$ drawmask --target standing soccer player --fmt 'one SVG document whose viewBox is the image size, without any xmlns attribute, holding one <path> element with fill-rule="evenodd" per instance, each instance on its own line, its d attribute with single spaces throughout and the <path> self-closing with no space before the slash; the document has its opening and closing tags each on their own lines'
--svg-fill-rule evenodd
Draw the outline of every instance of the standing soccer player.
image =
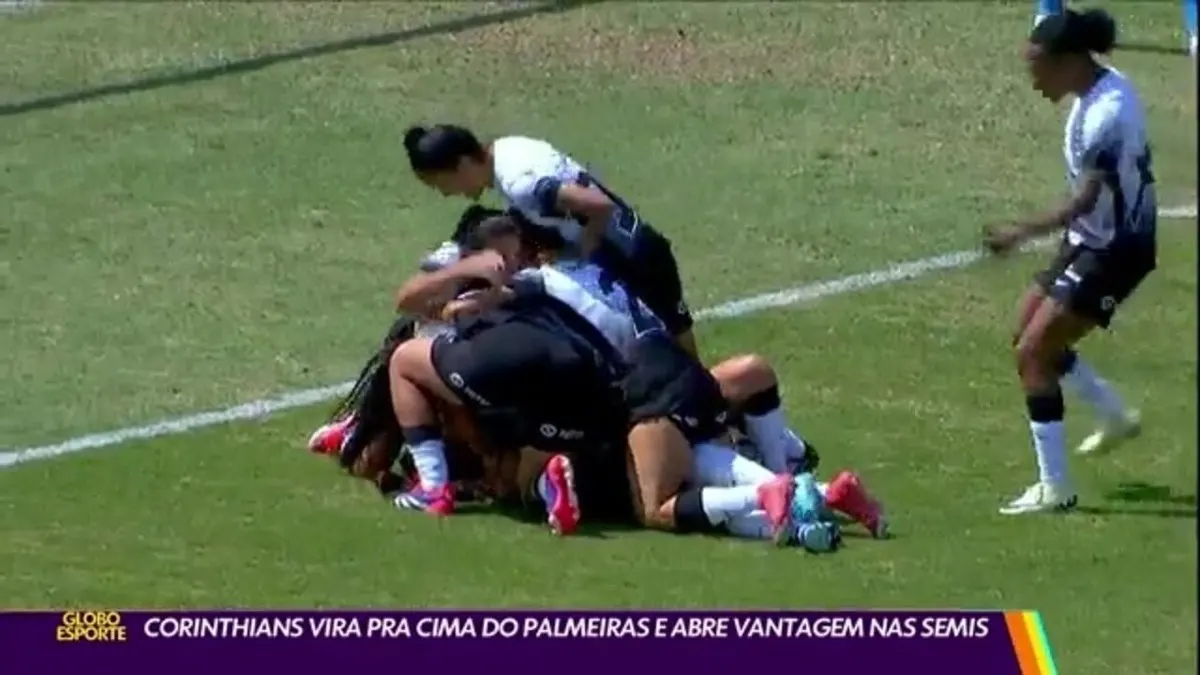
<svg viewBox="0 0 1200 675">
<path fill-rule="evenodd" d="M 508 207 L 538 228 L 552 230 L 568 242 L 567 255 L 595 259 L 628 284 L 629 288 L 667 324 L 668 331 L 685 350 L 694 355 L 697 351 L 692 332 L 693 318 L 684 299 L 677 263 L 668 240 L 640 218 L 636 210 L 601 183 L 580 164 L 545 141 L 517 136 L 501 137 L 485 145 L 469 130 L 455 125 L 437 125 L 429 128 L 413 127 L 405 132 L 404 143 L 413 172 L 427 185 L 446 195 L 458 195 L 477 200 L 486 189 L 494 189 L 505 201 Z"/>
<path fill-rule="evenodd" d="M 1038 276 L 1019 304 L 1019 323 L 1014 340 L 1018 374 L 1024 391 L 1039 473 L 1038 481 L 1000 511 L 1009 515 L 1074 507 L 1078 500 L 1067 476 L 1062 382 L 1096 410 L 1102 427 L 1079 447 L 1079 453 L 1095 453 L 1137 433 L 1139 424 L 1136 413 L 1127 410 L 1117 393 L 1074 352 L 1074 345 L 1096 327 L 1107 328 L 1116 309 L 1156 267 L 1156 199 L 1144 110 L 1138 93 L 1124 74 L 1096 62 L 1091 54 L 1109 52 L 1115 43 L 1116 27 L 1110 15 L 1098 9 L 1080 13 L 1070 10 L 1042 21 L 1031 33 L 1025 54 L 1034 89 L 1055 104 L 1070 94 L 1076 95 L 1066 123 L 1064 151 L 1072 196 L 1052 211 L 1009 226 L 987 229 L 984 243 L 995 253 L 1007 252 L 1028 239 L 1066 227 L 1060 251 L 1049 267 Z"/>
</svg>

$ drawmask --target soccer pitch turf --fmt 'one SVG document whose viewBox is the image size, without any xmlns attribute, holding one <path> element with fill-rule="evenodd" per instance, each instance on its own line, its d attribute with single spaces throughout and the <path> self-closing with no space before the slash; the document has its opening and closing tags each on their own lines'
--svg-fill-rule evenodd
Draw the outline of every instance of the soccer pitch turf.
<svg viewBox="0 0 1200 675">
<path fill-rule="evenodd" d="M 7 386 L 0 390 L 0 448 L 31 447 L 341 381 L 354 374 L 386 324 L 391 291 L 449 228 L 463 203 L 437 198 L 408 175 L 397 136 L 409 122 L 455 120 L 489 133 L 543 136 L 597 167 L 674 241 L 693 307 L 710 307 L 783 288 L 806 288 L 805 301 L 703 322 L 697 332 L 707 361 L 748 350 L 766 355 L 780 370 L 792 422 L 822 450 L 824 470 L 854 466 L 889 505 L 897 536 L 886 543 L 853 538 L 837 556 L 814 557 L 733 540 L 618 531 L 558 541 L 536 527 L 470 511 L 443 522 L 400 512 L 300 447 L 327 405 L 0 469 L 0 596 L 5 607 L 994 607 L 1041 609 L 1061 672 L 1178 673 L 1196 668 L 1196 234 L 1194 218 L 1161 222 L 1160 268 L 1120 313 L 1112 333 L 1088 339 L 1082 352 L 1144 412 L 1144 436 L 1109 457 L 1073 461 L 1082 508 L 1065 517 L 1002 518 L 995 507 L 1032 479 L 1033 463 L 1008 348 L 1010 312 L 1044 253 L 856 283 L 818 284 L 974 246 L 980 227 L 1043 205 L 1061 193 L 1061 111 L 1030 92 L 1016 50 L 1030 20 L 1027 3 L 588 4 L 470 28 L 474 14 L 521 11 L 524 3 L 55 3 L 0 17 L 0 55 L 13 75 L 0 82 L 2 301 Z M 1126 49 L 1113 58 L 1141 87 L 1149 109 L 1163 206 L 1195 204 L 1196 140 L 1192 63 L 1182 56 Z M 1115 7 L 1124 34 L 1137 44 L 1180 44 L 1175 4 L 1127 2 Z M 1074 441 L 1091 428 L 1085 409 L 1069 401 Z"/>
</svg>

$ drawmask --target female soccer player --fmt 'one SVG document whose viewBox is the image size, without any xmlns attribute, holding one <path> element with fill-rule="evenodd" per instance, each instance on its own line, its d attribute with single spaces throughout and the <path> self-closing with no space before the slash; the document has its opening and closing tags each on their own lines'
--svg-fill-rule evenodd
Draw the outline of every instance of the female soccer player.
<svg viewBox="0 0 1200 675">
<path fill-rule="evenodd" d="M 984 242 L 995 253 L 1005 253 L 1030 238 L 1066 228 L 1058 255 L 1021 299 L 1014 341 L 1018 373 L 1024 392 L 1039 472 L 1038 481 L 1000 511 L 1005 515 L 1073 508 L 1077 500 L 1067 476 L 1061 381 L 1096 409 L 1103 426 L 1078 449 L 1083 453 L 1096 452 L 1138 432 L 1137 414 L 1127 410 L 1115 391 L 1080 359 L 1073 346 L 1096 327 L 1107 328 L 1116 309 L 1156 267 L 1156 199 L 1144 110 L 1138 94 L 1126 76 L 1095 61 L 1092 55 L 1108 53 L 1115 44 L 1116 24 L 1105 11 L 1068 11 L 1042 21 L 1033 29 L 1024 53 L 1034 89 L 1055 104 L 1070 94 L 1076 97 L 1066 123 L 1064 147 L 1071 196 L 1055 209 L 1012 225 L 987 229 Z"/>
<path fill-rule="evenodd" d="M 692 333 L 693 319 L 684 299 L 678 268 L 668 239 L 643 221 L 635 209 L 602 184 L 580 164 L 545 141 L 516 136 L 502 137 L 483 145 L 471 131 L 458 126 L 442 124 L 428 128 L 414 127 L 405 132 L 404 143 L 412 170 L 426 184 L 447 196 L 454 195 L 478 199 L 486 189 L 494 189 L 512 210 L 537 227 L 556 230 L 570 245 L 564 254 L 588 259 L 596 255 L 600 263 L 625 281 L 632 291 L 662 318 L 674 339 L 691 354 L 697 353 Z"/>
</svg>

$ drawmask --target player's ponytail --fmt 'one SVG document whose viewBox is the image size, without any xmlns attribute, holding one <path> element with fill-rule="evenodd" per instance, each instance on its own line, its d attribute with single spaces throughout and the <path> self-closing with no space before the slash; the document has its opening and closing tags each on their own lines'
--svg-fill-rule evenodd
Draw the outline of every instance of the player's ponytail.
<svg viewBox="0 0 1200 675">
<path fill-rule="evenodd" d="M 413 126 L 406 130 L 403 137 L 403 144 L 407 152 L 410 156 L 419 152 L 421 142 L 429 132 L 424 126 Z"/>
<path fill-rule="evenodd" d="M 448 124 L 438 124 L 431 127 L 413 126 L 404 132 L 403 143 L 412 169 L 418 173 L 452 171 L 456 169 L 463 158 L 482 160 L 486 155 L 484 147 L 473 133 L 464 127 Z"/>
<path fill-rule="evenodd" d="M 1090 52 L 1100 54 L 1109 54 L 1115 46 L 1117 34 L 1117 26 L 1115 21 L 1109 13 L 1102 9 L 1090 9 L 1078 14 L 1077 19 L 1078 31 L 1080 43 Z"/>
</svg>

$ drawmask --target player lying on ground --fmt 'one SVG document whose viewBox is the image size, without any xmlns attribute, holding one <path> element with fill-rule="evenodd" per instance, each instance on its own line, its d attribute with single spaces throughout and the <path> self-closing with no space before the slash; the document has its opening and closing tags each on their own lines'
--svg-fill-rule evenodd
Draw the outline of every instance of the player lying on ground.
<svg viewBox="0 0 1200 675">
<path fill-rule="evenodd" d="M 822 527 L 825 523 L 790 523 L 795 483 L 787 473 L 750 485 L 687 487 L 698 459 L 710 454 L 722 455 L 726 463 L 737 454 L 721 442 L 728 410 L 720 385 L 698 361 L 665 338 L 666 331 L 651 310 L 625 290 L 622 283 L 597 265 L 577 262 L 546 264 L 511 275 L 503 289 L 499 286 L 476 297 L 450 304 L 446 312 L 459 316 L 533 298 L 548 298 L 573 311 L 593 328 L 592 335 L 602 339 L 597 349 L 625 370 L 621 383 L 629 430 L 625 438 L 639 520 L 643 525 L 674 531 L 710 531 L 719 523 L 738 534 L 758 536 L 768 532 L 779 543 L 789 543 L 799 536 L 836 536 L 836 529 Z M 520 226 L 513 218 L 493 218 L 479 230 L 488 250 L 475 257 L 490 257 L 489 253 L 502 251 L 504 260 L 495 265 L 512 273 L 516 261 L 532 257 L 521 252 Z M 759 441 L 768 446 L 783 446 L 786 428 L 781 423 L 774 435 L 759 433 Z M 778 408 L 778 395 L 772 379 L 769 389 L 774 389 L 774 407 Z M 780 447 L 777 454 L 786 457 L 787 449 Z M 876 530 L 882 521 L 876 515 Z"/>
<path fill-rule="evenodd" d="M 1135 435 L 1141 427 L 1136 413 L 1127 409 L 1113 388 L 1082 361 L 1074 346 L 1096 328 L 1107 328 L 1116 310 L 1156 267 L 1156 198 L 1143 103 L 1130 81 L 1119 72 L 1096 62 L 1092 54 L 1108 53 L 1115 44 L 1116 25 L 1106 13 L 1096 10 L 1080 13 L 1069 10 L 1038 23 L 1026 44 L 1025 57 L 1034 88 L 1054 104 L 1071 94 L 1077 96 L 1067 119 L 1064 144 L 1071 197 L 1057 208 L 1014 225 L 989 229 L 984 243 L 997 254 L 1007 252 L 1030 238 L 1065 229 L 1059 252 L 1048 268 L 1038 275 L 1020 302 L 1014 339 L 1017 373 L 1023 388 L 1039 475 L 1037 481 L 1000 511 L 1010 515 L 1075 507 L 1077 496 L 1068 479 L 1062 384 L 1073 390 L 1099 414 L 1102 429 L 1086 439 L 1077 451 L 1089 455 Z"/>
<path fill-rule="evenodd" d="M 411 168 L 421 181 L 447 196 L 455 195 L 477 200 L 485 190 L 493 189 L 504 199 L 506 207 L 537 228 L 554 232 L 567 244 L 560 253 L 571 257 L 595 260 L 624 280 L 633 291 L 662 318 L 668 330 L 689 353 L 696 354 L 692 317 L 685 301 L 677 264 L 669 240 L 643 220 L 635 209 L 605 186 L 579 163 L 545 141 L 517 136 L 500 137 L 484 145 L 469 129 L 443 124 L 427 128 L 414 126 L 405 132 L 404 143 Z"/>
</svg>

